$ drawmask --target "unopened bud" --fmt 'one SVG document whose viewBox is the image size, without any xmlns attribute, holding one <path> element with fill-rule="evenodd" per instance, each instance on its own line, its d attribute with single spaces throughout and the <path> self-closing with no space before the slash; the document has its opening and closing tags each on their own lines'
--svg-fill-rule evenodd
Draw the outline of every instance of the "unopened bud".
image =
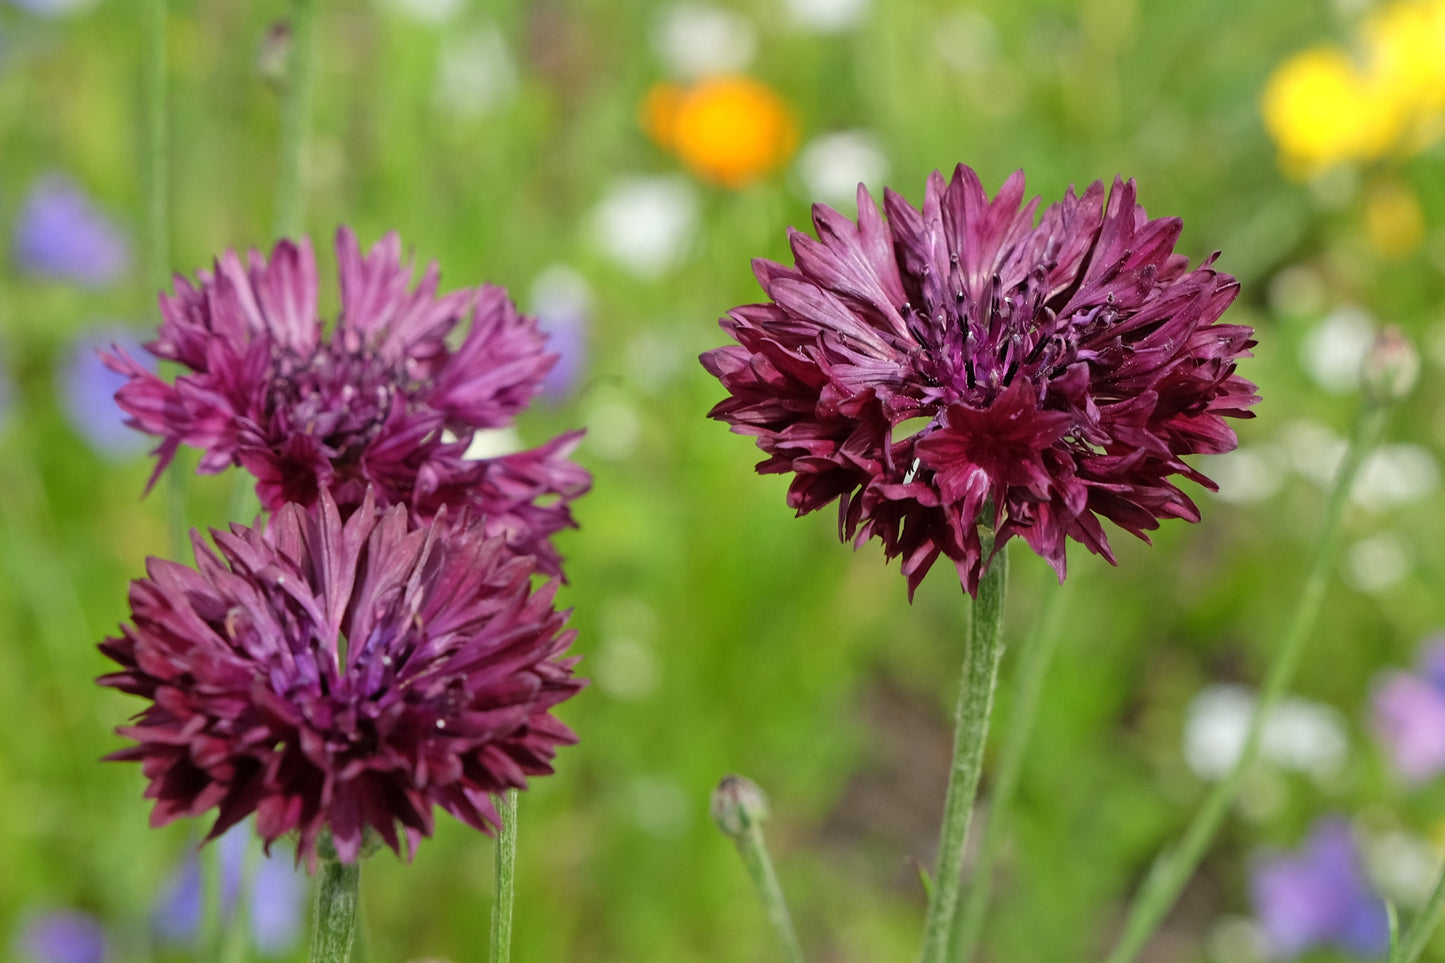
<svg viewBox="0 0 1445 963">
<path fill-rule="evenodd" d="M 1361 371 L 1361 382 L 1366 398 L 1378 402 L 1395 402 L 1405 397 L 1415 385 L 1420 367 L 1419 355 L 1411 342 L 1397 326 L 1389 325 L 1379 333 L 1363 361 Z"/>
<path fill-rule="evenodd" d="M 284 20 L 272 23 L 263 36 L 257 53 L 256 68 L 259 75 L 268 83 L 280 88 L 286 85 L 292 45 L 292 32 L 290 24 Z"/>
<path fill-rule="evenodd" d="M 711 814 L 721 831 L 732 838 L 737 839 L 766 821 L 769 815 L 769 809 L 766 797 L 760 788 L 750 780 L 736 775 L 729 775 L 723 778 L 712 797 Z"/>
</svg>

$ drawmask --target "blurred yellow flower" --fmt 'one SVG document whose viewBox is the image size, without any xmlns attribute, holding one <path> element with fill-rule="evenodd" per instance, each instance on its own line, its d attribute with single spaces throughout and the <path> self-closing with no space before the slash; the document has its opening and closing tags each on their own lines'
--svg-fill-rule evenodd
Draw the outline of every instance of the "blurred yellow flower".
<svg viewBox="0 0 1445 963">
<path fill-rule="evenodd" d="M 1387 111 L 1397 131 L 1397 139 L 1402 150 L 1414 152 L 1426 146 L 1442 133 L 1442 113 L 1445 109 L 1445 0 L 1398 0 L 1375 10 L 1362 25 L 1363 44 L 1383 109 Z"/>
<path fill-rule="evenodd" d="M 1366 193 L 1365 206 L 1366 233 L 1371 243 L 1379 253 L 1388 257 L 1400 257 L 1415 251 L 1423 239 L 1425 231 L 1424 215 L 1415 192 L 1406 184 L 1392 178 L 1373 184 Z"/>
<path fill-rule="evenodd" d="M 771 88 L 753 79 L 729 75 L 707 78 L 685 89 L 669 82 L 655 85 L 644 100 L 642 115 L 643 126 L 656 143 L 674 153 L 701 178 L 731 188 L 738 188 L 780 167 L 792 156 L 797 144 L 797 126 L 791 109 Z"/>
<path fill-rule="evenodd" d="M 1279 65 L 1267 82 L 1260 101 L 1265 126 L 1279 148 L 1281 166 L 1293 176 L 1308 176 L 1339 162 L 1373 160 L 1390 153 L 1410 154 L 1423 149 L 1445 132 L 1445 0 L 1394 0 L 1375 9 L 1361 24 L 1355 55 L 1336 45 L 1323 45 L 1299 52 Z"/>
<path fill-rule="evenodd" d="M 1289 173 L 1303 176 L 1342 161 L 1369 159 L 1380 155 L 1389 147 L 1391 131 L 1380 112 L 1369 83 L 1345 52 L 1335 47 L 1320 46 L 1297 53 L 1279 66 L 1268 80 L 1261 101 L 1264 124 L 1279 148 L 1282 164 Z"/>
</svg>

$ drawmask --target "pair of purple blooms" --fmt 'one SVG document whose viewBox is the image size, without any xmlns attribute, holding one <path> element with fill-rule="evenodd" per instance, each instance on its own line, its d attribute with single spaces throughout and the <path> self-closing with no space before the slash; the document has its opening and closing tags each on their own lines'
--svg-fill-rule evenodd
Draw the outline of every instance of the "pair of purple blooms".
<svg viewBox="0 0 1445 963">
<path fill-rule="evenodd" d="M 268 959 L 285 956 L 299 941 L 306 893 L 304 878 L 284 860 L 273 858 L 260 861 L 249 876 L 245 865 L 249 836 L 238 827 L 218 840 L 220 867 L 220 909 L 225 916 L 234 913 L 244 888 L 251 944 L 261 956 Z M 88 913 L 72 909 L 52 910 L 32 914 L 18 929 L 12 947 L 13 955 L 26 963 L 107 963 L 112 957 L 111 939 L 102 921 Z M 150 917 L 152 937 L 160 945 L 194 946 L 201 936 L 204 894 L 200 861 L 192 852 L 160 890 Z"/>
<path fill-rule="evenodd" d="M 569 458 L 581 433 L 568 433 L 532 449 L 488 460 L 465 457 L 474 433 L 507 426 L 535 395 L 554 360 L 536 326 L 495 286 L 439 294 L 435 264 L 417 282 L 394 234 L 364 253 L 345 227 L 336 236 L 342 312 L 328 334 L 317 316 L 317 267 L 308 241 L 279 243 L 270 256 L 227 254 L 161 299 L 163 322 L 149 352 L 186 370 L 170 383 L 121 348 L 101 357 L 127 380 L 115 397 L 134 427 L 161 438 L 154 481 L 183 444 L 200 449 L 203 474 L 240 466 L 253 475 L 267 521 L 213 532 L 214 550 L 194 536 L 196 567 L 152 558 L 130 592 L 132 619 L 100 647 L 121 668 L 99 681 L 149 701 L 134 723 L 118 730 L 137 742 L 111 758 L 141 762 L 156 824 L 216 810 L 209 839 L 252 815 L 266 844 L 296 832 L 299 860 L 314 866 L 323 832 L 346 863 L 357 860 L 370 833 L 398 852 L 432 832 L 434 806 L 487 833 L 499 823 L 491 797 L 550 771 L 556 748 L 576 738 L 550 711 L 583 687 L 566 652 L 575 634 L 551 602 L 563 567 L 551 536 L 574 525 L 569 504 L 588 489 L 591 478 Z M 534 591 L 533 575 L 555 578 Z M 465 321 L 459 342 L 447 339 Z"/>
</svg>

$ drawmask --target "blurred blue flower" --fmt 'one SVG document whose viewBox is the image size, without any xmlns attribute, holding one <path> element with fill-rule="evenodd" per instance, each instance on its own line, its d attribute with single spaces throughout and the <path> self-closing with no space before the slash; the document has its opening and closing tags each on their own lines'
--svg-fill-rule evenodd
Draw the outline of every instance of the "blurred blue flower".
<svg viewBox="0 0 1445 963">
<path fill-rule="evenodd" d="M 301 932 L 307 879 L 285 858 L 258 856 L 248 894 L 251 943 L 261 955 L 271 958 L 287 955 L 296 944 Z M 193 945 L 199 937 L 203 908 L 203 883 L 199 857 L 192 851 L 164 888 L 152 912 L 152 929 L 159 942 Z M 233 913 L 242 886 L 247 847 L 251 845 L 250 829 L 242 822 L 219 839 L 221 902 L 223 918 Z"/>
<path fill-rule="evenodd" d="M 1409 782 L 1421 782 L 1445 772 L 1445 637 L 1438 637 L 1424 644 L 1417 674 L 1391 669 L 1377 676 L 1372 686 L 1371 703 L 1372 726 L 1382 746 L 1390 757 L 1397 771 Z"/>
<path fill-rule="evenodd" d="M 49 17 L 60 16 L 88 6 L 94 0 L 8 0 L 12 5 L 37 15 Z"/>
<path fill-rule="evenodd" d="M 73 910 L 54 910 L 34 915 L 19 929 L 14 944 L 15 955 L 25 963 L 104 963 L 109 957 L 108 944 L 104 929 L 99 920 L 89 914 Z"/>
<path fill-rule="evenodd" d="M 73 428 L 100 455 L 111 458 L 124 458 L 145 449 L 148 441 L 146 435 L 126 425 L 127 416 L 115 401 L 115 394 L 129 379 L 105 366 L 96 351 L 117 345 L 135 357 L 148 359 L 139 340 L 122 327 L 92 330 L 76 340 L 56 371 L 56 387 L 61 408 Z"/>
<path fill-rule="evenodd" d="M 542 382 L 541 395 L 548 400 L 556 402 L 564 400 L 577 390 L 587 367 L 587 344 L 591 313 L 591 290 L 585 278 L 573 269 L 558 264 L 542 270 L 531 286 L 531 305 L 540 330 L 547 335 L 546 352 L 558 355 L 558 359 Z"/>
<path fill-rule="evenodd" d="M 1347 821 L 1336 816 L 1319 819 L 1297 852 L 1279 853 L 1258 859 L 1251 870 L 1249 886 L 1251 900 L 1274 959 L 1292 959 L 1314 946 L 1333 946 L 1361 956 L 1375 956 L 1389 949 L 1389 930 L 1385 904 L 1369 887 Z"/>
<path fill-rule="evenodd" d="M 33 187 L 18 216 L 14 237 L 14 257 L 21 268 L 34 274 L 72 281 L 86 286 L 99 287 L 115 282 L 131 265 L 131 252 L 127 237 L 91 200 L 73 181 L 61 175 L 47 175 Z"/>
</svg>

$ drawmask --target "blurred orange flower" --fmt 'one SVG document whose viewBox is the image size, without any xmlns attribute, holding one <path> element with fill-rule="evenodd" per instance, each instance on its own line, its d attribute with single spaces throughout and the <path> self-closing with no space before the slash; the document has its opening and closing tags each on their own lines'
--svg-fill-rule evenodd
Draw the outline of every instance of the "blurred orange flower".
<svg viewBox="0 0 1445 963">
<path fill-rule="evenodd" d="M 739 188 L 779 168 L 791 157 L 797 146 L 797 125 L 791 108 L 770 87 L 754 79 L 732 75 L 711 77 L 685 88 L 673 83 L 658 83 L 648 92 L 642 107 L 642 123 L 649 136 L 660 146 L 674 153 L 701 178 L 729 188 Z"/>
</svg>

